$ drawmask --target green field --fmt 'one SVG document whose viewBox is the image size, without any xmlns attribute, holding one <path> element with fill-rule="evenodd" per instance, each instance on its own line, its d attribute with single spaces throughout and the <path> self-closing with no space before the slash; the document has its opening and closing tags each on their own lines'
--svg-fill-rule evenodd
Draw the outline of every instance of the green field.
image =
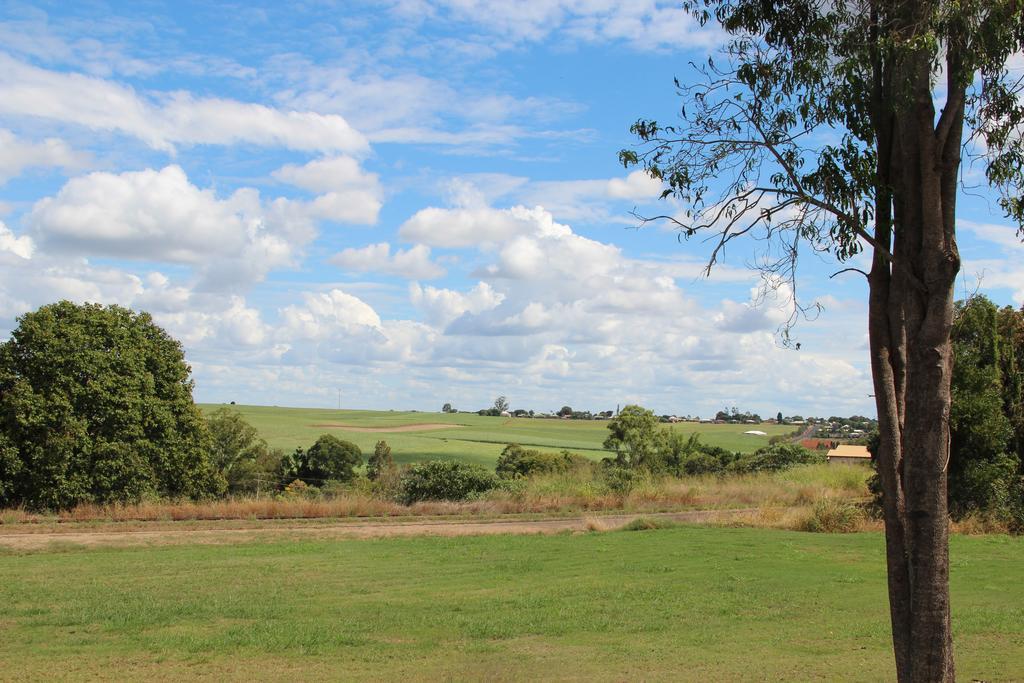
<svg viewBox="0 0 1024 683">
<path fill-rule="evenodd" d="M 512 442 L 545 450 L 569 449 L 597 459 L 608 455 L 601 446 L 608 433 L 605 421 L 484 417 L 472 414 L 311 409 L 235 405 L 227 407 L 238 410 L 272 447 L 292 450 L 298 446 L 309 447 L 321 434 L 330 433 L 355 443 L 365 452 L 372 452 L 375 442 L 384 438 L 392 448 L 395 460 L 399 463 L 438 459 L 457 459 L 492 466 L 505 444 Z M 774 425 L 725 425 L 682 423 L 670 427 L 686 434 L 699 431 L 703 442 L 736 451 L 751 452 L 767 444 L 771 435 L 791 433 L 793 427 Z M 397 432 L 355 432 L 332 426 L 337 424 L 382 429 L 418 424 L 451 424 L 451 429 Z M 742 434 L 752 428 L 768 433 L 765 437 Z M 223 406 L 203 403 L 200 407 L 206 413 Z"/>
<path fill-rule="evenodd" d="M 436 537 L 219 546 L 177 546 L 95 550 L 58 550 L 26 555 L 0 554 L 0 679 L 235 680 L 810 680 L 887 681 L 893 678 L 888 630 L 882 537 L 877 534 L 825 535 L 760 530 L 688 528 L 548 536 Z M 1019 579 L 1024 543 L 1014 537 L 953 537 L 952 542 L 952 597 L 959 677 L 963 680 L 1024 681 L 1024 584 Z"/>
</svg>

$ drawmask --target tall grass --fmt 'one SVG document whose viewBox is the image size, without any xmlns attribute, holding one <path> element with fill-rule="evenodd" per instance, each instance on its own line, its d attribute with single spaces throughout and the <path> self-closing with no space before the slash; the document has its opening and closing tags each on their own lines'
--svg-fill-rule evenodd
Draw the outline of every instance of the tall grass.
<svg viewBox="0 0 1024 683">
<path fill-rule="evenodd" d="M 46 522 L 234 520 L 395 517 L 402 516 L 494 516 L 506 514 L 598 512 L 605 511 L 650 512 L 692 509 L 771 508 L 805 507 L 825 498 L 855 503 L 868 495 L 865 482 L 868 472 L 860 468 L 808 465 L 781 472 L 722 477 L 708 476 L 679 478 L 650 476 L 639 477 L 627 492 L 615 491 L 597 474 L 585 470 L 532 478 L 500 490 L 494 490 L 474 500 L 458 502 L 432 501 L 403 505 L 363 484 L 311 497 L 284 496 L 258 499 L 246 497 L 212 501 L 156 501 L 119 505 L 80 505 L 68 511 L 42 514 L 20 509 L 0 511 L 0 524 Z"/>
</svg>

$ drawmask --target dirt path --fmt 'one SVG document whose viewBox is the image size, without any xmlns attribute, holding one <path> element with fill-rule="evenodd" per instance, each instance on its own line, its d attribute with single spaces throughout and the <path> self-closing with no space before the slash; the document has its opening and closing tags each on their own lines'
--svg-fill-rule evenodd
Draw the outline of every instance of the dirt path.
<svg viewBox="0 0 1024 683">
<path fill-rule="evenodd" d="M 400 522 L 378 521 L 356 521 L 327 524 L 303 524 L 297 521 L 294 525 L 238 528 L 166 529 L 97 530 L 37 531 L 27 525 L 19 532 L 0 528 L 0 547 L 18 551 L 32 551 L 73 546 L 91 547 L 112 546 L 118 547 L 193 544 L 227 544 L 260 541 L 307 540 L 326 540 L 346 538 L 368 538 L 423 535 L 454 536 L 507 534 L 547 534 L 615 529 L 641 517 L 679 522 L 698 523 L 727 518 L 753 511 L 745 510 L 704 510 L 669 513 L 640 513 L 533 519 L 496 519 L 473 521 L 432 520 Z"/>
<path fill-rule="evenodd" d="M 310 425 L 311 427 L 320 428 L 331 428 L 342 429 L 349 432 L 368 433 L 403 432 L 428 431 L 460 428 L 464 426 L 459 424 L 429 423 L 408 424 L 385 427 L 365 427 L 355 426 L 338 423 L 324 423 Z"/>
</svg>

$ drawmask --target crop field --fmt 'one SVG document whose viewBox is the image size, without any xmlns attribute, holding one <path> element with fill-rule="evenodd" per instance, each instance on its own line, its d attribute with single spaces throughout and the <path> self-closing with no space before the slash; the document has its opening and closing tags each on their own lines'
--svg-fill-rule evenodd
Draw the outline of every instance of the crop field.
<svg viewBox="0 0 1024 683">
<path fill-rule="evenodd" d="M 192 545 L 89 550 L 58 548 L 26 555 L 0 551 L 0 679 L 235 680 L 813 680 L 886 681 L 894 678 L 888 626 L 882 535 L 875 533 L 832 535 L 750 529 L 678 528 L 551 535 L 281 542 L 217 546 Z M 1024 554 L 1022 539 L 1004 536 L 953 537 L 951 581 L 958 673 L 963 680 L 1024 681 L 1024 584 L 1018 578 Z"/>
<path fill-rule="evenodd" d="M 596 459 L 609 455 L 601 446 L 608 433 L 606 421 L 485 417 L 474 414 L 312 409 L 234 405 L 229 407 L 241 413 L 271 446 L 289 451 L 299 446 L 308 447 L 322 434 L 329 433 L 357 444 L 365 452 L 372 452 L 375 442 L 382 439 L 387 441 L 397 462 L 455 459 L 492 466 L 506 443 L 514 442 L 541 450 L 555 451 L 567 448 Z M 751 452 L 767 444 L 770 436 L 791 433 L 794 427 L 775 425 L 727 425 L 681 423 L 666 427 L 688 434 L 698 431 L 703 442 L 741 452 Z M 223 406 L 203 403 L 200 408 L 207 413 Z M 752 429 L 764 431 L 768 436 L 747 435 L 742 433 Z"/>
</svg>

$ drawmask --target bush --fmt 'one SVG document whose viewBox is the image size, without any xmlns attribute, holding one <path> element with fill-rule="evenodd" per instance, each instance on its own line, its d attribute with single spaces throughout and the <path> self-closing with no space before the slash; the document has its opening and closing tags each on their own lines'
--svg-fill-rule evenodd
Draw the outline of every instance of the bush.
<svg viewBox="0 0 1024 683">
<path fill-rule="evenodd" d="M 590 466 L 590 461 L 580 455 L 564 450 L 557 454 L 523 449 L 519 444 L 508 444 L 503 450 L 496 463 L 496 472 L 498 476 L 507 479 L 549 474 L 561 474 Z"/>
<path fill-rule="evenodd" d="M 464 500 L 474 495 L 482 494 L 499 486 L 499 481 L 496 475 L 480 466 L 456 461 L 431 461 L 412 465 L 401 474 L 401 489 L 402 501 L 406 504 L 427 500 Z"/>
<path fill-rule="evenodd" d="M 606 466 L 603 473 L 604 483 L 611 492 L 617 495 L 624 496 L 628 494 L 639 481 L 643 478 L 641 474 L 635 470 L 611 464 Z"/>
<path fill-rule="evenodd" d="M 801 524 L 801 530 L 819 533 L 846 533 L 855 531 L 858 523 L 862 516 L 860 509 L 851 504 L 829 498 L 825 498 L 816 502 L 809 517 Z"/>
<path fill-rule="evenodd" d="M 739 473 L 773 472 L 788 469 L 797 465 L 810 464 L 820 464 L 826 462 L 826 455 L 819 451 L 812 451 L 795 444 L 774 444 L 760 449 L 750 456 L 744 457 L 732 463 L 731 469 Z"/>
<path fill-rule="evenodd" d="M 386 441 L 381 440 L 376 443 L 374 453 L 368 458 L 366 472 L 368 478 L 372 481 L 376 481 L 382 476 L 397 469 L 391 454 L 391 449 Z"/>
<path fill-rule="evenodd" d="M 624 531 L 641 531 L 676 528 L 681 524 L 670 519 L 651 517 L 638 517 L 620 528 Z"/>
</svg>

